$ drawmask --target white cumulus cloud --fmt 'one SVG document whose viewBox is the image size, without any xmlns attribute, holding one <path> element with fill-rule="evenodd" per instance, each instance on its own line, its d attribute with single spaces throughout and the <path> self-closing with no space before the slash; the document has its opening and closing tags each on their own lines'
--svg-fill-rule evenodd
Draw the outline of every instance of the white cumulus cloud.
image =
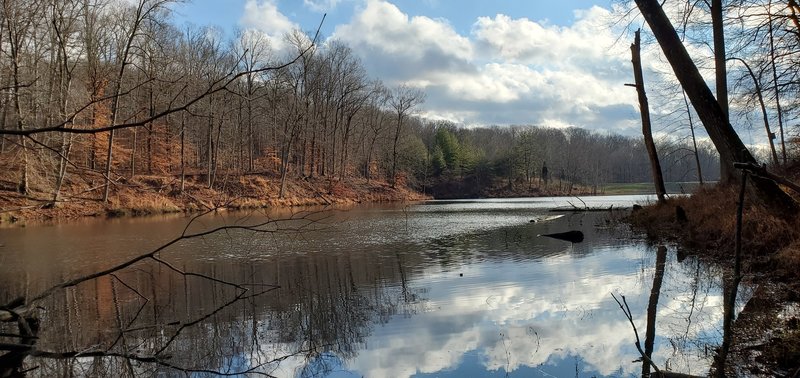
<svg viewBox="0 0 800 378">
<path fill-rule="evenodd" d="M 421 16 L 410 17 L 393 4 L 380 0 L 368 0 L 348 24 L 336 26 L 333 36 L 347 43 L 364 57 L 367 65 L 371 65 L 390 79 L 397 79 L 403 81 L 424 77 L 426 73 L 447 70 L 460 66 L 465 67 L 472 56 L 472 45 L 468 38 L 460 35 L 445 21 Z M 417 75 L 403 71 L 402 66 L 413 67 Z M 415 69 L 419 67 L 427 67 L 422 72 Z"/>
<path fill-rule="evenodd" d="M 266 35 L 269 39 L 272 46 L 279 50 L 284 47 L 284 43 L 283 38 L 286 33 L 298 28 L 298 25 L 291 20 L 279 10 L 275 0 L 248 0 L 245 5 L 244 14 L 240 22 L 246 28 L 258 30 Z"/>
<path fill-rule="evenodd" d="M 309 9 L 316 12 L 328 12 L 335 8 L 342 1 L 338 0 L 303 0 L 303 4 Z"/>
<path fill-rule="evenodd" d="M 610 11 L 599 7 L 575 11 L 575 20 L 570 26 L 562 26 L 499 14 L 476 18 L 469 35 L 459 34 L 447 20 L 408 15 L 395 5 L 385 0 L 367 0 L 356 12 L 348 23 L 336 26 L 333 36 L 351 46 L 360 57 L 371 74 L 392 85 L 407 83 L 423 88 L 428 94 L 424 111 L 426 115 L 471 124 L 559 124 L 609 130 L 626 130 L 638 119 L 635 93 L 623 84 L 631 79 L 630 57 L 627 43 L 617 43 L 618 34 L 609 27 Z"/>
</svg>

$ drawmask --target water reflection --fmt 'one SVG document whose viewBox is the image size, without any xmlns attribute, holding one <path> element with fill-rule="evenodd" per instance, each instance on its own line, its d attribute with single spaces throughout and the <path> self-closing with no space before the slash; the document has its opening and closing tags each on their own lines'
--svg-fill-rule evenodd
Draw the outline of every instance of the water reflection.
<svg viewBox="0 0 800 378">
<path fill-rule="evenodd" d="M 158 356 L 166 364 L 115 358 L 28 358 L 26 367 L 39 367 L 29 375 L 121 375 L 178 374 L 168 365 L 197 371 L 245 372 L 251 369 L 277 376 L 533 376 L 632 376 L 642 373 L 631 327 L 609 294 L 624 293 L 632 310 L 634 323 L 644 331 L 657 259 L 656 250 L 618 230 L 610 230 L 603 214 L 572 214 L 545 222 L 530 223 L 553 214 L 546 210 L 556 200 L 450 201 L 407 207 L 371 207 L 336 213 L 316 230 L 296 235 L 229 233 L 188 241 L 163 252 L 162 257 L 180 269 L 247 285 L 252 289 L 240 300 L 236 288 L 200 277 L 185 277 L 155 262 L 138 264 L 125 271 L 58 292 L 43 303 L 42 322 L 37 348 L 51 352 L 100 351 L 141 356 Z M 3 304 L 14 295 L 34 293 L 56 281 L 98 268 L 113 249 L 112 259 L 123 260 L 181 228 L 181 220 L 94 226 L 89 230 L 67 227 L 39 228 L 35 242 L 21 231 L 3 230 L 5 263 L 0 270 Z M 709 347 L 720 341 L 722 296 L 717 271 L 691 258 L 678 264 L 672 249 L 664 254 L 663 278 L 657 307 L 653 359 L 658 366 L 685 373 L 704 374 L 710 364 Z M 83 249 L 79 239 L 67 239 L 49 261 L 69 255 L 67 260 L 42 268 L 25 254 L 47 256 L 40 244 L 59 240 L 63 234 L 99 232 L 104 239 L 134 231 L 145 242 Z M 572 244 L 536 235 L 578 229 L 586 235 L 584 243 Z M 241 218 L 232 214 L 225 218 L 204 219 L 204 228 Z M 256 295 L 264 285 L 280 285 L 281 289 Z"/>
</svg>

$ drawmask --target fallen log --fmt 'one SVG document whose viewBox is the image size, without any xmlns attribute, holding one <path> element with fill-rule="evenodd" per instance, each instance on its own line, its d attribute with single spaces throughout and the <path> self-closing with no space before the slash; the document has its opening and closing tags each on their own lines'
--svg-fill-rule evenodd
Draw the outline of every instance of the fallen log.
<svg viewBox="0 0 800 378">
<path fill-rule="evenodd" d="M 543 236 L 552 238 L 560 240 L 568 241 L 574 243 L 581 243 L 584 239 L 584 235 L 581 231 L 574 230 L 570 231 L 557 233 L 543 234 L 538 236 Z"/>
</svg>

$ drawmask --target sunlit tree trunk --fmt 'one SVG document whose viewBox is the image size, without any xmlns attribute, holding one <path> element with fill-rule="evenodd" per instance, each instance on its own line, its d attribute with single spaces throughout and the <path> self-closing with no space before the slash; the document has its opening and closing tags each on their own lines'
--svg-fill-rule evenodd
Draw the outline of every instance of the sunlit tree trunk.
<svg viewBox="0 0 800 378">
<path fill-rule="evenodd" d="M 722 0 L 711 0 L 710 13 L 711 11 L 714 52 L 715 75 L 716 85 L 716 97 L 722 111 L 729 124 L 729 105 L 727 81 L 726 55 L 723 16 Z M 720 181 L 724 183 L 731 183 L 735 181 L 736 173 L 730 156 L 724 156 L 720 154 Z"/>
<path fill-rule="evenodd" d="M 653 139 L 649 107 L 644 85 L 640 52 L 640 30 L 635 31 L 635 40 L 631 47 L 632 59 L 635 81 L 635 87 L 637 91 L 642 122 L 642 130 L 644 139 L 650 162 L 652 175 L 656 193 L 659 202 L 664 204 L 666 192 L 661 168 L 655 144 Z"/>
</svg>

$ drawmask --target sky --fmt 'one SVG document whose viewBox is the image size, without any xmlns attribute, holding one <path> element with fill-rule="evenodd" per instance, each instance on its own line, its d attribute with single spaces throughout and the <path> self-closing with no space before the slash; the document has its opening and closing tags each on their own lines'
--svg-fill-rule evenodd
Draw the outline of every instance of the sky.
<svg viewBox="0 0 800 378">
<path fill-rule="evenodd" d="M 237 29 L 256 29 L 268 35 L 275 49 L 281 49 L 283 35 L 295 28 L 311 32 L 317 29 L 323 14 L 327 14 L 321 33 L 323 42 L 335 39 L 345 42 L 360 58 L 370 77 L 380 79 L 389 86 L 405 84 L 423 89 L 427 100 L 417 110 L 419 115 L 433 119 L 445 119 L 467 126 L 528 124 L 556 127 L 576 126 L 598 131 L 635 135 L 640 132 L 638 107 L 634 90 L 623 85 L 632 81 L 629 36 L 612 27 L 611 0 L 561 0 L 557 1 L 505 0 L 488 1 L 480 0 L 195 0 L 175 6 L 175 17 L 178 24 L 213 25 L 230 35 Z"/>
</svg>

